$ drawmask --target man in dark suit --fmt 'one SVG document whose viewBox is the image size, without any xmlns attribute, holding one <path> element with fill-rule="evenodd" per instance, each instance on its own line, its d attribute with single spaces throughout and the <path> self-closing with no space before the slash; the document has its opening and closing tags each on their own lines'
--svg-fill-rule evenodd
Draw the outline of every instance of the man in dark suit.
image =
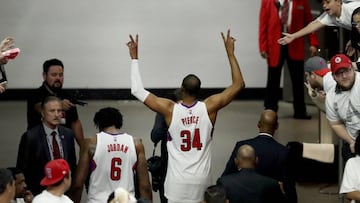
<svg viewBox="0 0 360 203">
<path fill-rule="evenodd" d="M 291 173 L 289 159 L 289 150 L 284 146 L 277 142 L 273 137 L 274 134 L 278 127 L 278 122 L 277 113 L 272 110 L 265 110 L 261 113 L 258 125 L 259 131 L 259 135 L 254 138 L 237 142 L 234 148 L 230 158 L 222 175 L 223 176 L 233 173 L 238 172 L 238 167 L 235 165 L 234 160 L 237 154 L 238 150 L 241 146 L 246 144 L 252 146 L 255 150 L 256 155 L 258 159 L 256 166 L 256 171 L 260 174 L 274 179 L 279 181 L 283 183 L 286 196 L 286 202 L 291 203 L 297 203 L 297 197 L 295 183 L 294 179 Z"/>
<path fill-rule="evenodd" d="M 62 158 L 68 162 L 72 171 L 76 171 L 76 159 L 74 139 L 74 134 L 71 129 L 61 126 L 60 123 L 62 111 L 61 99 L 53 96 L 46 97 L 41 106 L 42 123 L 28 130 L 22 137 L 20 146 L 19 146 L 17 167 L 21 169 L 27 178 L 28 187 L 33 193 L 35 195 L 39 194 L 45 188 L 39 185 L 41 180 L 45 175 L 44 172 L 44 167 L 50 160 Z"/>
<path fill-rule="evenodd" d="M 311 117 L 307 114 L 304 99 L 304 81 L 303 76 L 304 68 L 305 46 L 304 37 L 299 38 L 287 45 L 281 45 L 276 41 L 282 36 L 282 32 L 286 32 L 293 33 L 303 28 L 313 20 L 308 0 L 262 0 L 261 2 L 259 24 L 259 47 L 261 57 L 267 60 L 268 70 L 265 100 L 264 105 L 265 109 L 278 110 L 278 103 L 281 94 L 280 89 L 280 82 L 283 64 L 286 59 L 292 83 L 293 103 L 294 113 L 293 117 L 296 119 L 310 119 Z M 310 55 L 315 55 L 319 43 L 315 34 L 309 33 Z"/>
<path fill-rule="evenodd" d="M 279 203 L 284 202 L 284 196 L 281 189 L 280 184 L 274 179 L 258 174 L 255 170 L 256 161 L 257 162 L 254 149 L 249 145 L 243 145 L 237 150 L 237 155 L 234 161 L 237 167 L 238 172 L 223 176 L 218 180 L 218 184 L 219 184 L 225 187 L 227 198 L 229 199 L 229 203 L 238 203 L 242 202 L 247 203 L 256 203 L 275 202 Z"/>
</svg>

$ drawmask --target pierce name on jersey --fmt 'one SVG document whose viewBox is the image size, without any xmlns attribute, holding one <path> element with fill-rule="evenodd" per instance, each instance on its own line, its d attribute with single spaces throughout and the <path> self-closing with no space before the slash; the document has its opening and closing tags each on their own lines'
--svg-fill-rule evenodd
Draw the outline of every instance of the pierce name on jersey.
<svg viewBox="0 0 360 203">
<path fill-rule="evenodd" d="M 195 124 L 198 124 L 199 120 L 199 116 L 190 116 L 182 118 L 181 119 L 181 120 L 184 126 Z"/>
</svg>

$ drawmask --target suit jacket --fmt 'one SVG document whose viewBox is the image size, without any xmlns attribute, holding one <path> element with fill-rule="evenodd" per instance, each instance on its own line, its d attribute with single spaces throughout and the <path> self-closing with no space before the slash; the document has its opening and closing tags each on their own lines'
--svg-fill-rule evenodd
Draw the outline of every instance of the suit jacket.
<svg viewBox="0 0 360 203">
<path fill-rule="evenodd" d="M 275 67 L 278 65 L 280 57 L 280 44 L 276 41 L 281 38 L 282 34 L 282 26 L 280 22 L 279 11 L 277 4 L 278 0 L 262 0 L 260 9 L 259 36 L 259 44 L 260 52 L 266 52 L 268 55 L 268 65 L 271 67 Z M 308 1 L 309 0 L 292 0 L 293 3 L 291 17 L 291 22 L 287 32 L 293 33 L 301 29 L 311 22 L 313 21 L 313 19 Z M 301 37 L 291 42 L 288 46 L 289 57 L 294 60 L 304 60 L 305 54 L 305 48 L 304 37 Z M 318 47 L 319 44 L 315 33 L 311 33 L 313 34 L 309 34 L 309 43 L 310 45 Z"/>
<path fill-rule="evenodd" d="M 258 161 L 256 167 L 256 171 L 260 174 L 274 179 L 283 182 L 286 195 L 287 199 L 286 202 L 295 203 L 297 202 L 296 186 L 289 161 L 289 152 L 288 148 L 279 143 L 271 137 L 267 135 L 260 135 L 256 137 L 251 139 L 250 139 L 237 142 L 234 148 L 230 158 L 227 163 L 224 171 L 222 176 L 237 172 L 237 168 L 234 162 L 235 157 L 239 147 L 245 144 L 249 145 L 253 147 L 258 158 Z"/>
<path fill-rule="evenodd" d="M 39 124 L 26 132 L 23 135 L 20 142 L 18 152 L 17 167 L 21 169 L 24 173 L 28 187 L 34 195 L 41 193 L 44 187 L 40 186 L 40 182 L 44 175 L 44 167 L 47 162 L 51 160 L 51 156 L 46 137 L 46 134 L 43 127 L 43 124 Z M 67 161 L 73 174 L 75 174 L 76 166 L 76 158 L 74 138 L 74 134 L 71 129 L 66 128 L 58 125 L 58 130 L 60 137 L 63 150 L 64 156 L 63 158 Z"/>
<path fill-rule="evenodd" d="M 218 180 L 218 184 L 223 185 L 226 191 L 227 198 L 229 199 L 229 203 L 257 203 L 274 202 L 279 203 L 284 202 L 284 197 L 280 189 L 280 186 L 277 181 L 268 177 L 260 175 L 253 169 L 242 169 L 235 173 L 227 175 L 222 177 Z"/>
</svg>

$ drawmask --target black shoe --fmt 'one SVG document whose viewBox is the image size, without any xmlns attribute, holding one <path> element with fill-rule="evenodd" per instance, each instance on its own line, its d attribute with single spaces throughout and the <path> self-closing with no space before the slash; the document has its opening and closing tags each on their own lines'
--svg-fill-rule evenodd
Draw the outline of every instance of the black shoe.
<svg viewBox="0 0 360 203">
<path fill-rule="evenodd" d="M 293 118 L 296 119 L 310 120 L 312 117 L 313 116 L 306 114 L 308 113 L 304 113 L 302 114 L 294 114 Z"/>
</svg>

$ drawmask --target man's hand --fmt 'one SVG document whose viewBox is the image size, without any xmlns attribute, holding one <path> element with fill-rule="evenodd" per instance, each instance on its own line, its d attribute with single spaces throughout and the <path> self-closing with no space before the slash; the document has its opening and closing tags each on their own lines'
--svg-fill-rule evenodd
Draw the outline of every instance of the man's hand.
<svg viewBox="0 0 360 203">
<path fill-rule="evenodd" d="M 6 86 L 2 84 L 0 84 L 0 93 L 1 93 L 5 92 L 6 88 Z"/>
<path fill-rule="evenodd" d="M 63 99 L 65 100 L 62 100 L 62 106 L 64 111 L 66 111 L 70 109 L 72 107 L 76 105 L 74 104 L 67 99 Z"/>
<path fill-rule="evenodd" d="M 347 55 L 350 57 L 354 55 L 356 50 L 356 49 L 352 47 L 351 41 L 350 39 L 347 43 L 345 48 L 346 54 Z"/>
<path fill-rule="evenodd" d="M 231 36 L 230 35 L 230 28 L 227 32 L 227 34 L 226 39 L 223 32 L 221 32 L 222 37 L 223 39 L 227 54 L 229 55 L 227 56 L 234 55 L 234 42 L 237 40 L 235 39 Z"/>
<path fill-rule="evenodd" d="M 308 91 L 308 95 L 312 97 L 316 97 L 317 95 L 316 91 L 314 91 L 316 90 L 312 88 L 309 82 L 310 81 L 306 81 L 305 83 L 304 81 L 304 84 Z"/>
<path fill-rule="evenodd" d="M 310 55 L 311 57 L 316 56 L 317 52 L 317 47 L 313 46 L 310 46 L 309 49 Z"/>
<path fill-rule="evenodd" d="M 10 37 L 6 37 L 5 40 L 4 38 L 0 44 L 0 64 L 7 64 L 9 59 L 5 54 L 3 54 L 5 51 L 15 48 L 14 46 L 14 42 L 15 42 L 14 38 Z"/>
<path fill-rule="evenodd" d="M 136 34 L 136 37 L 134 41 L 134 39 L 131 34 L 130 36 L 129 34 L 130 40 L 127 44 L 128 48 L 129 46 L 129 52 L 132 60 L 133 59 L 138 59 L 138 34 Z"/>
<path fill-rule="evenodd" d="M 326 92 L 324 90 L 320 90 L 316 93 L 318 93 L 319 98 L 323 100 L 325 103 Z"/>
<path fill-rule="evenodd" d="M 10 37 L 6 37 L 0 44 L 0 51 L 3 52 L 10 49 L 14 48 L 14 42 L 15 42 L 14 38 Z"/>
<path fill-rule="evenodd" d="M 288 33 L 283 33 L 284 36 L 285 34 L 285 36 L 279 39 L 278 42 L 279 44 L 284 45 L 291 43 L 294 39 L 295 39 L 293 35 Z"/>
<path fill-rule="evenodd" d="M 32 202 L 34 197 L 31 191 L 27 190 L 25 193 L 24 199 L 25 203 L 31 203 Z"/>
<path fill-rule="evenodd" d="M 260 52 L 261 57 L 265 59 L 269 58 L 268 57 L 268 54 L 264 51 L 262 52 Z"/>
<path fill-rule="evenodd" d="M 355 141 L 354 141 L 349 144 L 350 146 L 351 153 L 355 153 Z"/>
</svg>

